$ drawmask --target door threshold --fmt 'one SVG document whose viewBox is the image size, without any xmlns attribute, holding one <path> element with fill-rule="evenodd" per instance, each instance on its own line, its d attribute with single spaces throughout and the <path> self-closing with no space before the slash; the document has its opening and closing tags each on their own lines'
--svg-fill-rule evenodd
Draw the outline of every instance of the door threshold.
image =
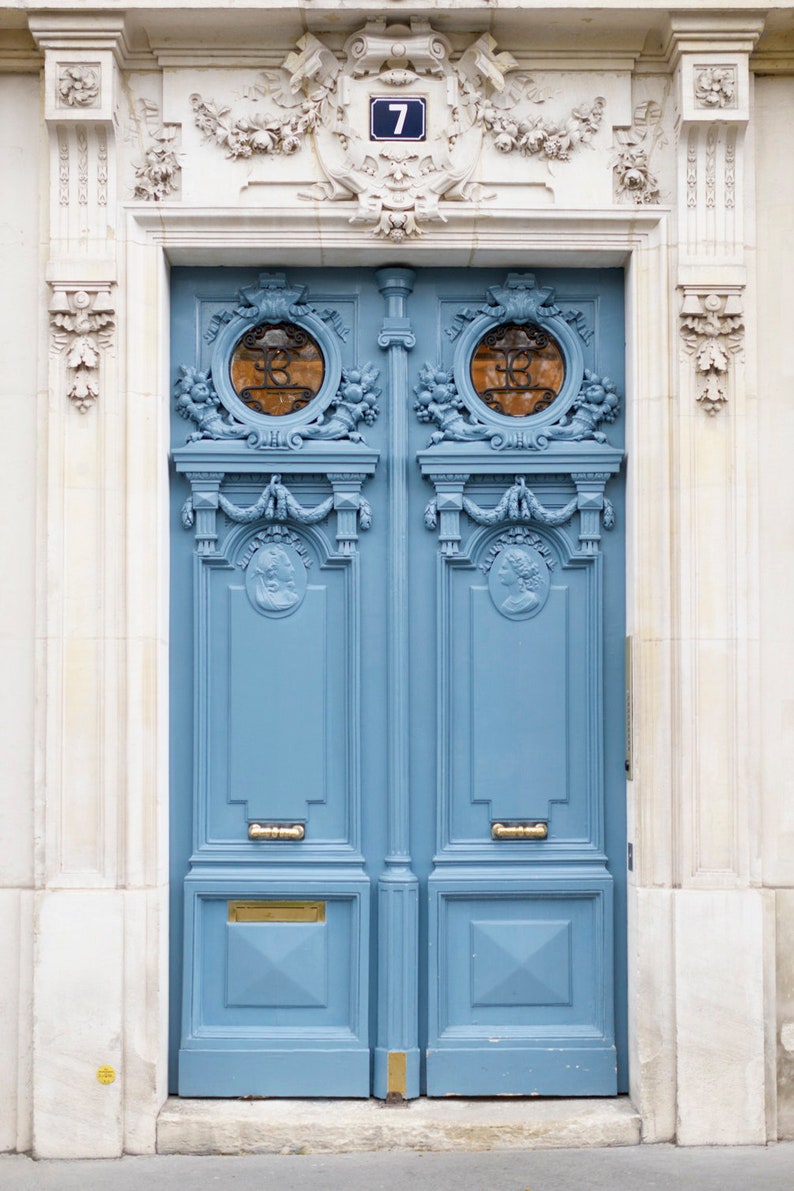
<svg viewBox="0 0 794 1191">
<path fill-rule="evenodd" d="M 160 1113 L 157 1128 L 157 1151 L 162 1154 L 194 1154 L 221 1155 L 254 1153 L 315 1154 L 388 1150 L 423 1151 L 467 1151 L 626 1146 L 640 1143 L 640 1117 L 627 1096 L 607 1099 L 421 1098 L 393 1106 L 377 1100 L 285 1099 L 226 1100 L 169 1098 Z"/>
</svg>

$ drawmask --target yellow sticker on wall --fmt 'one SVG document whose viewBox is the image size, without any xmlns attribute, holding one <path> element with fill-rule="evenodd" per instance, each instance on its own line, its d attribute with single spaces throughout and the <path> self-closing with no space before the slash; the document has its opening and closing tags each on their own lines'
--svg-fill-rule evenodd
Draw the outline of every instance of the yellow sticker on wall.
<svg viewBox="0 0 794 1191">
<path fill-rule="evenodd" d="M 96 1076 L 99 1082 L 106 1085 L 111 1084 L 116 1080 L 116 1071 L 112 1066 L 104 1065 L 99 1067 L 96 1073 Z"/>
</svg>

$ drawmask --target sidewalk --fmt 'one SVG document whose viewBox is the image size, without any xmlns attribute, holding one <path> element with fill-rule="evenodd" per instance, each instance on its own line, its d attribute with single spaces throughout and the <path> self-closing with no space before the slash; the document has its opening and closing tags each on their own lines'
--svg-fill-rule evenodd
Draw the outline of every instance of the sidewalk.
<svg viewBox="0 0 794 1191">
<path fill-rule="evenodd" d="M 39 1161 L 16 1155 L 0 1155 L 0 1190 L 7 1191 L 186 1191 L 343 1191 L 676 1191 L 794 1191 L 794 1142 L 762 1148 L 748 1147 L 702 1149 L 667 1146 L 635 1146 L 611 1149 L 581 1149 L 454 1153 L 383 1152 L 322 1155 L 262 1155 L 218 1157 L 173 1156 L 127 1157 L 118 1160 L 73 1162 Z"/>
</svg>

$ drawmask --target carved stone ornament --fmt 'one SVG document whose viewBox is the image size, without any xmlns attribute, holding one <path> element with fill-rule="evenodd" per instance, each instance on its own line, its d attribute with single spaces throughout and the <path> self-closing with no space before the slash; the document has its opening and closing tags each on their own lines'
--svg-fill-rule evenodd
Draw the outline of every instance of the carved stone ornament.
<svg viewBox="0 0 794 1191">
<path fill-rule="evenodd" d="M 694 67 L 694 90 L 696 107 L 704 109 L 719 109 L 737 107 L 737 69 L 733 64 Z"/>
<path fill-rule="evenodd" d="M 686 353 L 694 358 L 697 377 L 697 400 L 712 417 L 727 404 L 727 378 L 730 360 L 741 349 L 744 332 L 742 298 L 739 290 L 726 293 L 685 290 L 681 314 L 681 331 Z"/>
<path fill-rule="evenodd" d="M 82 64 L 68 64 L 60 63 L 57 68 L 57 103 L 59 107 L 69 107 L 90 108 L 99 106 L 101 71 L 99 64 L 94 65 Z"/>
<path fill-rule="evenodd" d="M 178 125 L 166 125 L 161 122 L 157 106 L 148 101 L 142 101 L 140 105 L 143 116 L 146 143 L 143 160 L 135 167 L 134 199 L 148 201 L 161 201 L 178 194 L 181 172 L 181 165 L 176 148 Z"/>
<path fill-rule="evenodd" d="M 508 52 L 498 52 L 491 34 L 482 34 L 452 63 L 449 41 L 425 21 L 412 18 L 409 24 L 388 24 L 383 19 L 371 21 L 346 41 L 340 58 L 314 34 L 305 33 L 280 70 L 263 72 L 244 114 L 195 93 L 191 99 L 196 125 L 232 158 L 296 153 L 312 139 L 323 177 L 304 198 L 357 202 L 351 222 L 372 227 L 373 234 L 397 242 L 422 233 L 422 224 L 444 220 L 439 201 L 467 201 L 481 194 L 474 178 L 483 144 L 487 139 L 501 152 L 564 162 L 592 139 L 601 125 L 605 104 L 601 97 L 577 103 L 568 113 L 546 118 L 539 110 L 548 98 Z M 427 136 L 412 143 L 392 143 L 369 139 L 369 101 L 375 97 L 399 100 L 419 95 L 427 101 Z"/>
<path fill-rule="evenodd" d="M 619 150 L 613 161 L 615 184 L 615 195 L 618 201 L 642 205 L 657 204 L 659 200 L 659 188 L 657 176 L 651 171 L 651 159 L 656 146 L 663 146 L 666 142 L 661 123 L 662 108 L 656 101 L 649 100 L 635 107 L 631 128 L 616 130 L 616 140 Z"/>
<path fill-rule="evenodd" d="M 115 324 L 115 313 L 109 285 L 94 289 L 71 287 L 53 284 L 53 293 L 50 305 L 50 316 L 53 350 L 64 356 L 67 372 L 67 395 L 80 413 L 87 413 L 99 396 L 100 365 L 103 352 L 111 346 Z"/>
</svg>

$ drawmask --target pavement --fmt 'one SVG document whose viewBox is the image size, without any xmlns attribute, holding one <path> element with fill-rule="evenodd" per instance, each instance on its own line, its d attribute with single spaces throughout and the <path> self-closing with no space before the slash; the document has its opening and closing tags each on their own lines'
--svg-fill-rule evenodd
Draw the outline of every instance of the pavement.
<svg viewBox="0 0 794 1191">
<path fill-rule="evenodd" d="M 460 1153 L 385 1152 L 320 1155 L 274 1155 L 214 1156 L 161 1155 L 110 1160 L 59 1161 L 31 1159 L 20 1155 L 0 1155 L 0 1190 L 5 1191 L 188 1191 L 674 1191 L 794 1191 L 794 1142 L 761 1147 L 679 1148 L 669 1145 L 646 1145 L 630 1147 Z"/>
</svg>

